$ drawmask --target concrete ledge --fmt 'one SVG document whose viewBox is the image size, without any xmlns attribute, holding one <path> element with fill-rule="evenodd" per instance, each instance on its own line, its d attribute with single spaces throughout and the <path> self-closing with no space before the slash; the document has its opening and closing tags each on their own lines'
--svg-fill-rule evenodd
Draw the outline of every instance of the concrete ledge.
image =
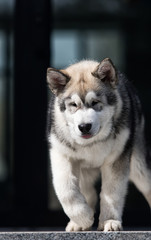
<svg viewBox="0 0 151 240">
<path fill-rule="evenodd" d="M 47 240 L 136 240 L 134 239 L 141 240 L 151 240 L 151 231 L 134 231 L 136 232 L 131 231 L 113 232 L 105 233 L 101 232 L 97 232 L 93 231 L 95 232 L 78 232 L 74 233 L 58 232 L 1 232 L 0 235 L 0 240 Z"/>
</svg>

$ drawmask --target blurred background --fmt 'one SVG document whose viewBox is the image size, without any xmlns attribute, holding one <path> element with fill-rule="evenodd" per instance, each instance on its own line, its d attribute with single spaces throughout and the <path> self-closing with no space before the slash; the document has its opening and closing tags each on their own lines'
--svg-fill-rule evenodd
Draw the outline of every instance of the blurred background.
<svg viewBox="0 0 151 240">
<path fill-rule="evenodd" d="M 46 124 L 47 106 L 50 94 L 46 84 L 46 71 L 47 67 L 63 68 L 70 64 L 83 59 L 92 59 L 100 61 L 106 57 L 110 57 L 116 65 L 136 86 L 143 105 L 147 128 L 146 133 L 149 144 L 151 140 L 151 112 L 150 108 L 151 100 L 151 73 L 151 0 L 89 0 L 85 1 L 77 0 L 0 0 L 0 217 L 0 229 L 8 228 L 19 229 L 54 229 L 58 227 L 65 227 L 68 219 L 63 212 L 55 196 L 51 182 L 50 168 L 46 136 Z M 131 228 L 136 229 L 140 228 L 149 229 L 151 225 L 151 219 L 150 210 L 145 200 L 132 184 L 130 183 L 124 212 L 123 221 L 125 229 Z"/>
</svg>

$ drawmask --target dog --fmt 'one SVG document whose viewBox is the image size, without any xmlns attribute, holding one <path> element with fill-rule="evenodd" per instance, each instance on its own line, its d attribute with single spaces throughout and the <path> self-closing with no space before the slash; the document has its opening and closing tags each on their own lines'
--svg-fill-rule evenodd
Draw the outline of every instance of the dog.
<svg viewBox="0 0 151 240">
<path fill-rule="evenodd" d="M 122 230 L 122 213 L 129 180 L 133 182 L 146 199 L 151 208 L 151 165 L 149 161 L 149 152 L 146 146 L 146 141 L 144 135 L 144 118 L 140 101 L 132 83 L 128 81 L 124 75 L 118 71 L 110 59 L 107 58 L 100 62 L 88 60 L 81 61 L 72 65 L 62 70 L 51 68 L 47 68 L 47 83 L 53 94 L 48 109 L 48 136 L 53 182 L 55 191 L 64 211 L 70 220 L 65 231 L 83 231 L 90 230 L 94 221 L 94 215 L 96 203 L 98 198 L 94 186 L 97 179 L 101 174 L 100 212 L 98 228 L 99 231 L 117 231 Z"/>
</svg>

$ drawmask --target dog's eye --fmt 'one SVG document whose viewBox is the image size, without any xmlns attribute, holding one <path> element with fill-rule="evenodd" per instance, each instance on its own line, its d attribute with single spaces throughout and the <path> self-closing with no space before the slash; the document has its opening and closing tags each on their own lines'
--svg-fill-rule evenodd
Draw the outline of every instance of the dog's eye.
<svg viewBox="0 0 151 240">
<path fill-rule="evenodd" d="M 91 102 L 91 107 L 96 110 L 99 111 L 103 110 L 102 109 L 102 105 L 100 101 L 94 100 Z"/>
<path fill-rule="evenodd" d="M 98 104 L 98 101 L 92 101 L 91 106 L 92 104 L 92 108 L 93 107 Z"/>
<path fill-rule="evenodd" d="M 74 102 L 72 102 L 71 101 L 70 106 L 73 107 L 77 108 L 77 104 Z"/>
</svg>

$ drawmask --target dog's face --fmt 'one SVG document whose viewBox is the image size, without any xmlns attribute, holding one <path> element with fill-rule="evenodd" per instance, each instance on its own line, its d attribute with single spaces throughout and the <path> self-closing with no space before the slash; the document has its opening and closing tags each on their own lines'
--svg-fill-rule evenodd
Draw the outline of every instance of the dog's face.
<svg viewBox="0 0 151 240">
<path fill-rule="evenodd" d="M 66 124 L 69 129 L 71 137 L 79 144 L 84 144 L 89 143 L 95 139 L 102 140 L 107 138 L 112 128 L 115 111 L 117 100 L 116 90 L 117 80 L 117 76 L 116 71 L 110 59 L 104 59 L 100 64 L 96 62 L 90 61 L 83 61 L 73 65 L 64 70 L 57 70 L 50 67 L 47 71 L 47 81 L 52 92 L 56 94 L 58 107 L 59 107 L 60 111 L 64 116 Z"/>
</svg>

